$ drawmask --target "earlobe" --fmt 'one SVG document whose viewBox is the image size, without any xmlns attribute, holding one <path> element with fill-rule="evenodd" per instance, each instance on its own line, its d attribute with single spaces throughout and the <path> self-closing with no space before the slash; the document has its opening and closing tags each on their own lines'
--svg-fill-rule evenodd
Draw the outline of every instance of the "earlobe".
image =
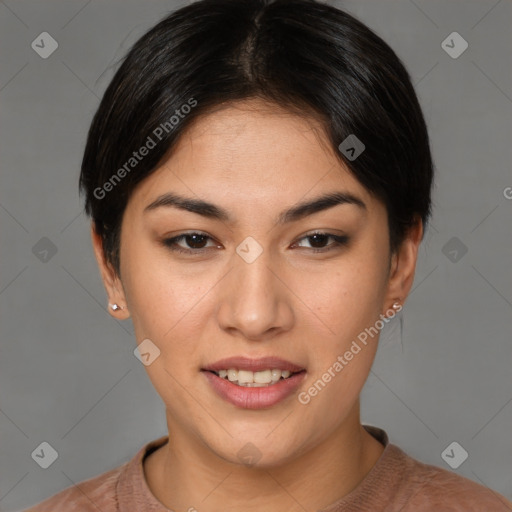
<svg viewBox="0 0 512 512">
<path fill-rule="evenodd" d="M 115 311 L 126 309 L 122 306 L 120 306 L 116 303 L 113 304 L 109 303 L 109 307 L 114 311 Z"/>
<path fill-rule="evenodd" d="M 103 249 L 103 242 L 101 236 L 95 231 L 94 222 L 91 225 L 91 238 L 96 259 L 104 286 L 107 293 L 109 303 L 108 308 L 109 313 L 114 317 L 120 319 L 127 319 L 130 315 L 126 302 L 124 291 L 120 278 L 110 262 L 106 258 Z"/>
</svg>

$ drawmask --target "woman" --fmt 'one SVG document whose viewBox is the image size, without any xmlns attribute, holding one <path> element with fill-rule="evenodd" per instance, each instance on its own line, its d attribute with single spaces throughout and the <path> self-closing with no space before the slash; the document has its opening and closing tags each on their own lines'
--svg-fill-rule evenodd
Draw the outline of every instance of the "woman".
<svg viewBox="0 0 512 512">
<path fill-rule="evenodd" d="M 383 430 L 360 424 L 359 395 L 372 366 L 380 330 L 401 310 L 413 282 L 418 249 L 430 214 L 433 168 L 424 119 L 407 71 L 389 46 L 357 20 L 340 10 L 311 0 L 203 0 L 178 10 L 156 25 L 133 46 L 107 89 L 90 128 L 80 178 L 87 213 L 92 217 L 92 242 L 108 296 L 110 313 L 117 319 L 132 317 L 140 358 L 165 405 L 169 434 L 144 446 L 127 464 L 67 489 L 29 510 L 173 511 L 364 511 L 511 510 L 511 504 L 485 487 L 447 471 L 415 460 L 391 443 Z"/>
</svg>

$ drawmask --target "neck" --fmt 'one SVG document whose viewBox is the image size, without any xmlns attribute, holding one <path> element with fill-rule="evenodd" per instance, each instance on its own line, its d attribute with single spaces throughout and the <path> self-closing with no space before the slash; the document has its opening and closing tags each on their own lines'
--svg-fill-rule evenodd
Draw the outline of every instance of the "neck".
<svg viewBox="0 0 512 512">
<path fill-rule="evenodd" d="M 159 501 L 172 510 L 198 510 L 202 512 L 246 510 L 253 512 L 275 512 L 285 510 L 292 512 L 316 511 L 329 505 L 351 492 L 364 478 L 382 454 L 384 447 L 361 427 L 359 419 L 359 408 L 358 403 L 345 422 L 327 438 L 313 448 L 281 464 L 267 468 L 249 467 L 224 460 L 211 451 L 192 434 L 176 425 L 168 415 L 169 442 L 148 456 L 144 462 L 145 477 L 151 491 Z"/>
</svg>

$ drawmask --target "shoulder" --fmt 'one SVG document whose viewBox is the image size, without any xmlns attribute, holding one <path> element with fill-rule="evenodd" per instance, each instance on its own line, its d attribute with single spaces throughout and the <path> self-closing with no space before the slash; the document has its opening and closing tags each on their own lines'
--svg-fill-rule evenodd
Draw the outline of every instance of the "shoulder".
<svg viewBox="0 0 512 512">
<path fill-rule="evenodd" d="M 93 512 L 100 510 L 103 512 L 117 512 L 118 508 L 116 492 L 116 488 L 119 477 L 123 469 L 128 464 L 123 465 L 81 482 L 74 484 L 30 508 L 26 509 L 21 512 L 72 512 L 76 511 Z"/>
<path fill-rule="evenodd" d="M 476 482 L 452 472 L 439 467 L 423 463 L 409 456 L 397 447 L 393 446 L 397 457 L 401 458 L 403 465 L 407 470 L 404 475 L 405 485 L 409 492 L 403 512 L 408 512 L 412 511 L 419 512 L 435 510 L 443 510 L 443 512 L 512 512 L 512 503 L 496 492 Z"/>
<path fill-rule="evenodd" d="M 70 486 L 58 493 L 21 512 L 116 512 L 135 510 L 137 505 L 147 505 L 149 501 L 156 510 L 158 503 L 151 493 L 145 482 L 143 464 L 144 458 L 163 445 L 169 440 L 167 435 L 150 442 L 141 447 L 133 457 L 122 465 L 76 484 Z"/>
</svg>

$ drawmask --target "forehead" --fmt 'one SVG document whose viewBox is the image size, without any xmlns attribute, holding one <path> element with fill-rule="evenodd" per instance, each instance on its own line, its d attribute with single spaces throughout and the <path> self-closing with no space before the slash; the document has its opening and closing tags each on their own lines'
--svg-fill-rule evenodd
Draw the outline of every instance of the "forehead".
<svg viewBox="0 0 512 512">
<path fill-rule="evenodd" d="M 319 121 L 308 114 L 299 115 L 276 105 L 257 99 L 252 99 L 232 103 L 216 108 L 194 120 L 194 122 L 183 134 L 177 145 L 174 155 L 179 157 L 185 153 L 193 153 L 207 161 L 215 161 L 225 166 L 236 159 L 239 167 L 241 162 L 246 161 L 249 167 L 254 168 L 258 158 L 272 159 L 277 162 L 286 159 L 292 160 L 302 158 L 307 154 L 318 157 L 320 153 L 334 162 L 334 157 L 330 145 Z"/>
<path fill-rule="evenodd" d="M 302 198 L 335 189 L 358 195 L 368 202 L 372 198 L 334 152 L 320 122 L 311 117 L 301 116 L 260 100 L 246 100 L 218 108 L 197 118 L 184 132 L 171 152 L 151 175 L 141 182 L 132 196 L 131 202 L 142 208 L 159 195 L 168 191 L 180 192 L 188 196 L 194 195 L 200 198 L 215 198 L 214 202 L 235 203 L 242 201 L 258 200 L 261 206 L 270 207 L 298 201 Z"/>
</svg>

